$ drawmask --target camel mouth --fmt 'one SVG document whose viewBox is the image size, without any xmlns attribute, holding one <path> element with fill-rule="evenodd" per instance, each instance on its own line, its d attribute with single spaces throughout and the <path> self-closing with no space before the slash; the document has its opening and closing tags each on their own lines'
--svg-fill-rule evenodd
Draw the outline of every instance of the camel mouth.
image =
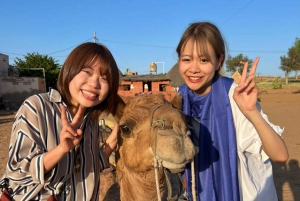
<svg viewBox="0 0 300 201">
<path fill-rule="evenodd" d="M 169 162 L 167 161 L 162 161 L 162 166 L 168 169 L 169 169 L 169 171 L 173 173 L 177 173 L 182 172 L 185 168 L 187 163 L 191 161 L 186 161 L 188 162 L 178 164 Z"/>
<path fill-rule="evenodd" d="M 170 172 L 174 174 L 175 173 L 179 173 L 183 172 L 185 168 L 181 168 L 183 169 L 168 169 Z"/>
</svg>

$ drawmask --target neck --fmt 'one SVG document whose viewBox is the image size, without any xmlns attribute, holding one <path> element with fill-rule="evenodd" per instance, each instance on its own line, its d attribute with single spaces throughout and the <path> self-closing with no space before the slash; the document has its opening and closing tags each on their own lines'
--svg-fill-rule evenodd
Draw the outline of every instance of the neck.
<svg viewBox="0 0 300 201">
<path fill-rule="evenodd" d="M 68 109 L 73 119 L 75 117 L 76 113 L 77 113 L 80 106 L 68 106 Z M 85 113 L 86 109 L 87 108 L 82 108 L 84 107 L 81 108 L 83 113 Z"/>
<path fill-rule="evenodd" d="M 154 169 L 141 173 L 136 173 L 132 172 L 125 167 L 126 166 L 119 164 L 123 162 L 119 159 L 117 167 L 117 172 L 118 181 L 120 188 L 120 200 L 150 200 L 148 201 L 154 200 L 158 200 L 157 196 L 156 183 Z M 164 193 L 164 189 L 165 181 L 164 175 L 162 169 L 159 169 L 158 174 L 158 179 L 161 198 Z M 121 168 L 123 169 L 119 168 L 118 167 L 123 167 Z"/>
</svg>

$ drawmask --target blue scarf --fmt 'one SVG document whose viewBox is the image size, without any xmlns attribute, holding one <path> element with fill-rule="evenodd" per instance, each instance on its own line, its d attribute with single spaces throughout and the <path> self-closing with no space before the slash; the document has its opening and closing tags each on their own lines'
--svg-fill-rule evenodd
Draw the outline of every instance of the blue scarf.
<svg viewBox="0 0 300 201">
<path fill-rule="evenodd" d="M 232 113 L 228 93 L 234 79 L 223 77 L 215 77 L 213 78 L 212 87 L 210 93 L 202 97 L 193 93 L 186 84 L 182 85 L 178 91 L 182 94 L 183 102 L 183 111 L 191 122 L 192 118 L 193 118 L 200 122 L 199 139 L 193 135 L 192 137 L 194 144 L 199 145 L 199 152 L 197 156 L 197 161 L 195 161 L 196 178 L 196 191 L 198 200 L 205 201 L 239 201 L 239 189 L 237 163 L 237 153 L 236 136 L 234 128 Z M 191 195 L 191 174 L 190 163 L 185 170 L 187 189 L 188 194 Z"/>
</svg>

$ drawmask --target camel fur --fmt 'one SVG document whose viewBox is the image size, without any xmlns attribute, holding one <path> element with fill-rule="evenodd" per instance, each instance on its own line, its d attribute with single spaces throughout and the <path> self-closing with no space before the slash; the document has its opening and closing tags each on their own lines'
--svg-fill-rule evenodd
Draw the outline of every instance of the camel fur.
<svg viewBox="0 0 300 201">
<path fill-rule="evenodd" d="M 191 162 L 196 153 L 196 149 L 190 139 L 190 131 L 184 115 L 181 111 L 181 97 L 179 93 L 172 101 L 168 102 L 162 95 L 143 94 L 132 98 L 125 106 L 121 100 L 118 112 L 114 114 L 115 119 L 119 120 L 120 135 L 118 135 L 118 146 L 116 152 L 116 162 L 117 185 L 111 186 L 120 192 L 120 200 L 125 201 L 130 201 L 135 200 L 144 201 L 158 200 L 156 186 L 155 173 L 153 164 L 156 157 L 161 166 L 158 170 L 159 191 L 161 200 L 166 200 L 167 193 L 166 190 L 166 180 L 163 168 L 173 173 L 178 173 L 183 171 L 187 163 Z M 110 188 L 105 196 L 104 200 L 113 200 L 109 195 L 112 190 Z M 176 186 L 182 185 L 179 181 Z"/>
</svg>

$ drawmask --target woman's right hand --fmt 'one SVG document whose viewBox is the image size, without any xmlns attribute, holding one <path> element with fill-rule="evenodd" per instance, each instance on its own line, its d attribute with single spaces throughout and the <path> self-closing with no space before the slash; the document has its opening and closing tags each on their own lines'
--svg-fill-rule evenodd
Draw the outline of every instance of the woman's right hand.
<svg viewBox="0 0 300 201">
<path fill-rule="evenodd" d="M 62 105 L 61 106 L 61 111 L 62 129 L 60 133 L 60 144 L 57 146 L 60 146 L 62 151 L 66 153 L 73 149 L 75 146 L 79 144 L 81 139 L 82 139 L 82 133 L 83 133 L 81 129 L 78 128 L 80 127 L 83 117 L 84 113 L 82 108 L 80 106 L 79 108 L 72 121 L 73 122 L 69 122 L 67 118 L 66 112 L 66 108 Z"/>
</svg>

